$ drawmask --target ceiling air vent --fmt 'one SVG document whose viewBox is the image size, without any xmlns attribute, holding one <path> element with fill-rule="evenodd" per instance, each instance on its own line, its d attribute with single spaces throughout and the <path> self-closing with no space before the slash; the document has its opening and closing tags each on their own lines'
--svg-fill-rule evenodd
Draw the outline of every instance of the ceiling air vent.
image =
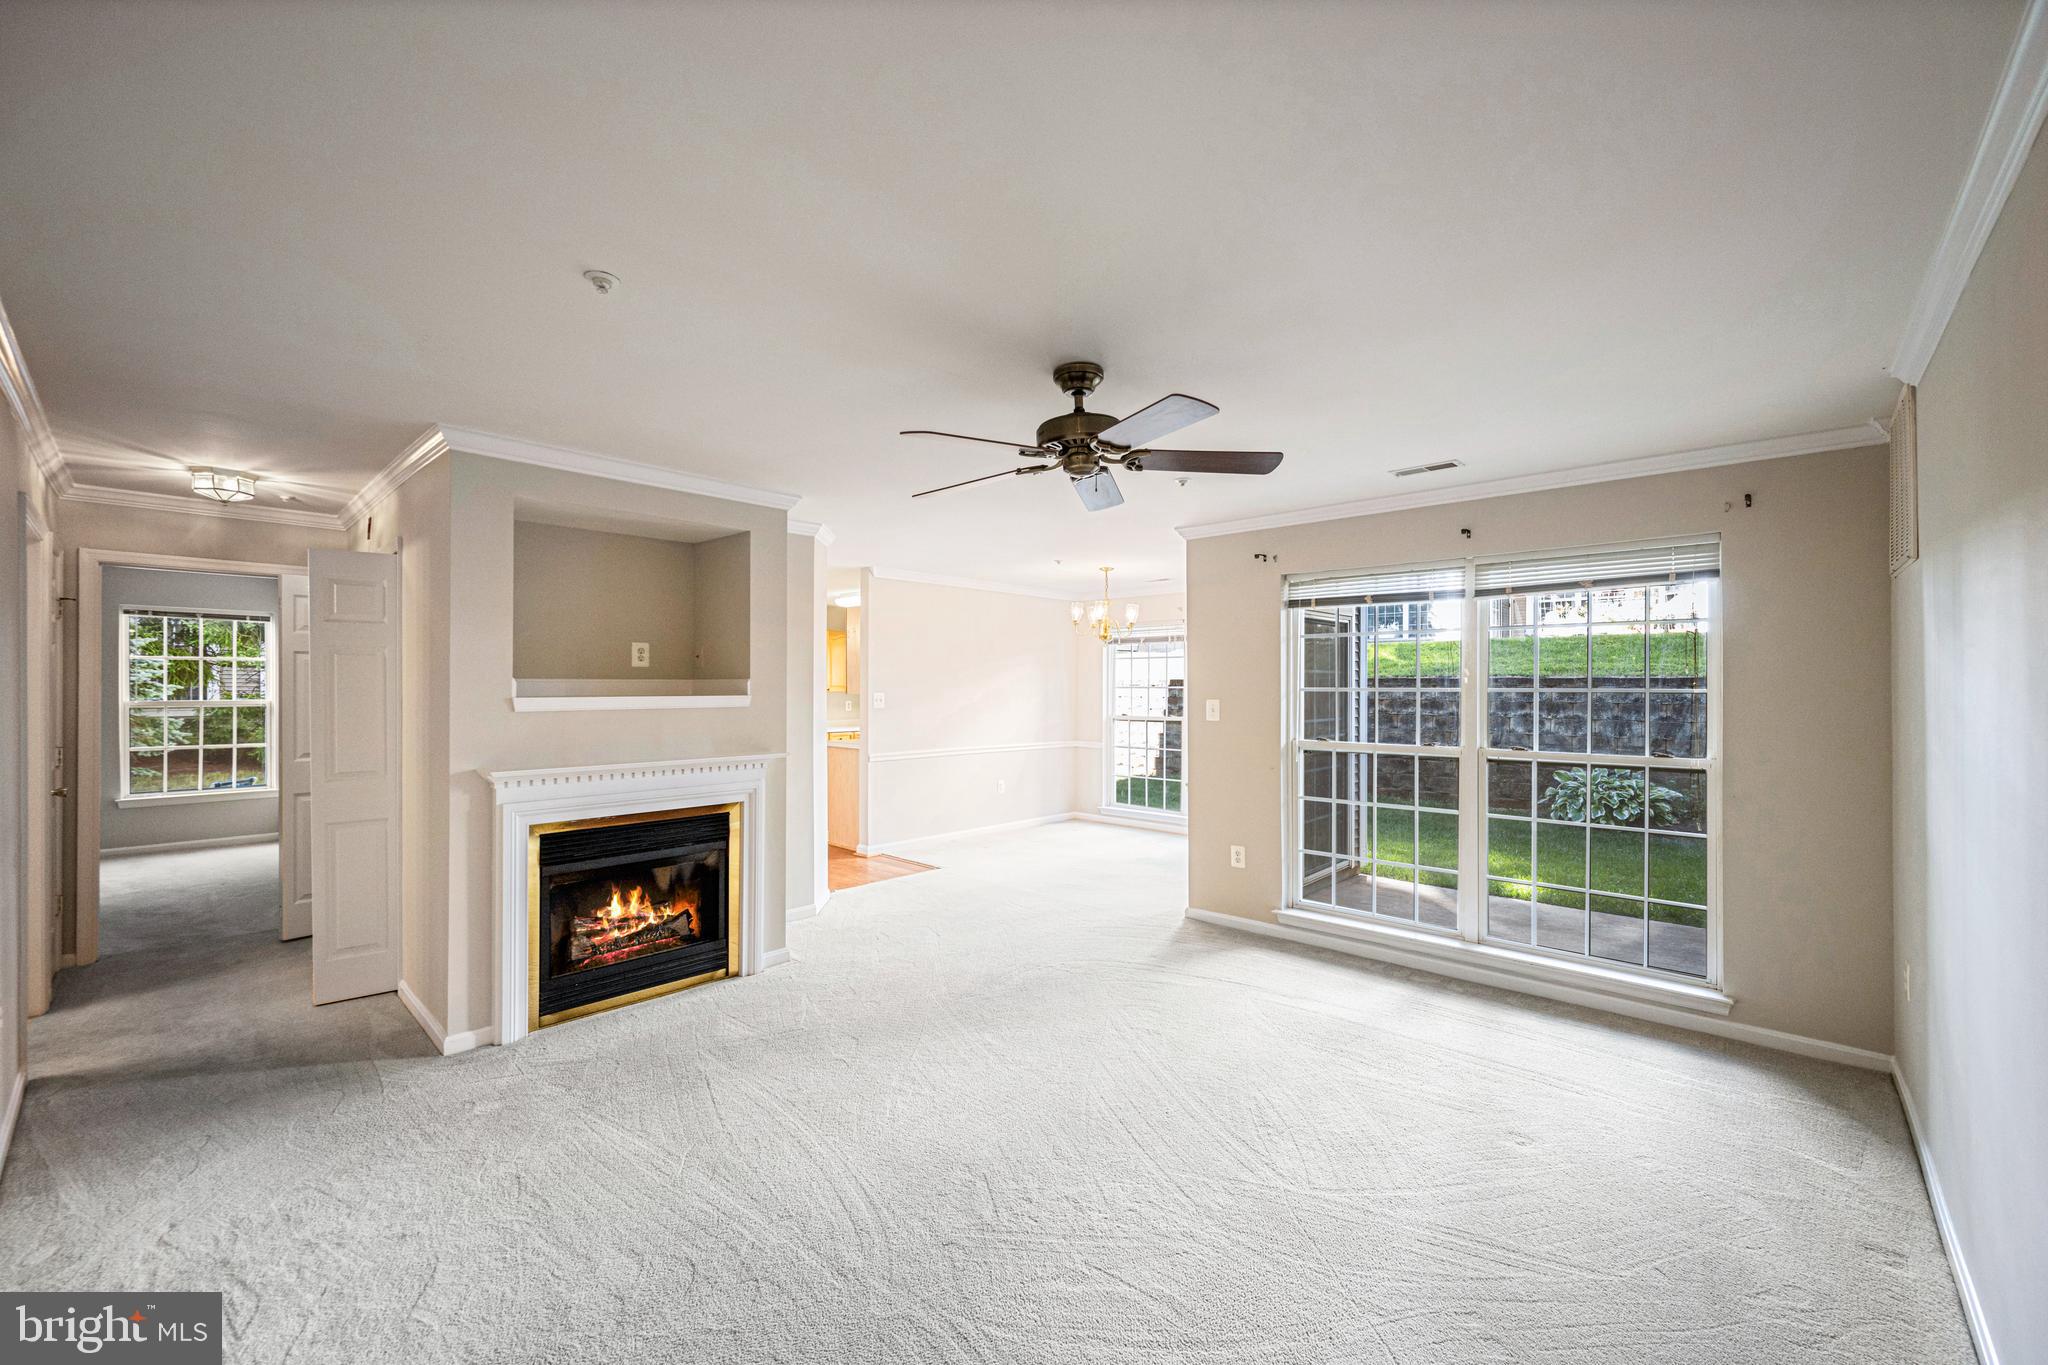
<svg viewBox="0 0 2048 1365">
<path fill-rule="evenodd" d="M 1890 431 L 1889 486 L 1889 549 L 1890 571 L 1894 576 L 1919 557 L 1917 486 L 1917 423 L 1915 386 L 1907 385 L 1902 388 L 1894 413 Z"/>
<path fill-rule="evenodd" d="M 1397 469 L 1390 471 L 1394 477 L 1404 477 L 1441 472 L 1461 467 L 1463 461 L 1455 460 L 1446 460 Z"/>
</svg>

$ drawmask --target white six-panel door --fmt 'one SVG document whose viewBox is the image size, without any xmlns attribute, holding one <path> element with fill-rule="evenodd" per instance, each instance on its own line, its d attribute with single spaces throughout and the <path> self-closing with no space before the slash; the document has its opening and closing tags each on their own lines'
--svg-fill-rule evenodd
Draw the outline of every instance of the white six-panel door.
<svg viewBox="0 0 2048 1365">
<path fill-rule="evenodd" d="M 312 757 L 311 592 L 307 575 L 282 575 L 280 579 L 280 624 L 276 644 L 280 673 L 278 681 L 278 737 L 272 749 L 280 786 L 280 841 L 281 939 L 307 938 L 313 931 L 311 792 Z"/>
<path fill-rule="evenodd" d="M 310 590 L 312 947 L 315 1004 L 396 990 L 401 969 L 399 568 L 396 555 L 316 550 L 309 553 Z"/>
</svg>

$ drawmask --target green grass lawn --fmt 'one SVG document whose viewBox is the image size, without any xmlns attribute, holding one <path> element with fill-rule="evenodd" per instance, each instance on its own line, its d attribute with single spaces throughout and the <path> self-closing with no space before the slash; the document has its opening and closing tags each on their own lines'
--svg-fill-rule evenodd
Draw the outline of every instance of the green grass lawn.
<svg viewBox="0 0 2048 1365">
<path fill-rule="evenodd" d="M 1370 647 L 1374 667 L 1381 675 L 1410 676 L 1415 672 L 1419 654 L 1422 677 L 1455 679 L 1461 671 L 1461 644 L 1454 639 L 1416 642 L 1379 642 Z M 1676 628 L 1648 636 L 1649 675 L 1662 678 L 1699 677 L 1706 672 L 1706 633 Z M 1604 677 L 1642 677 L 1645 671 L 1645 637 L 1636 633 L 1608 633 L 1591 635 L 1591 674 Z M 1529 637 L 1498 637 L 1489 642 L 1490 673 L 1496 678 L 1533 676 L 1536 643 Z M 1542 657 L 1546 672 L 1554 676 L 1588 674 L 1588 636 L 1580 634 L 1543 639 Z"/>
<path fill-rule="evenodd" d="M 1705 838 L 1672 833 L 1589 828 L 1585 826 L 1498 816 L 1489 819 L 1487 852 L 1491 894 L 1585 909 L 1587 892 L 1704 906 L 1707 893 L 1707 847 Z M 1410 807 L 1374 806 L 1377 836 L 1372 851 L 1382 875 L 1432 885 L 1454 886 L 1458 852 L 1457 818 L 1449 813 L 1422 811 L 1418 821 Z M 1704 910 L 1660 910 L 1656 917 L 1678 923 L 1704 924 Z M 1539 866 L 1543 880 L 1580 889 L 1568 891 L 1530 885 Z"/>
<path fill-rule="evenodd" d="M 1116 779 L 1114 804 L 1151 809 L 1177 811 L 1181 809 L 1182 784 L 1178 781 L 1159 778 L 1129 777 Z"/>
<path fill-rule="evenodd" d="M 1534 872 L 1545 880 L 1594 892 L 1655 899 L 1703 906 L 1707 893 L 1707 845 L 1703 837 L 1657 832 L 1603 829 L 1495 816 L 1488 821 L 1488 877 L 1520 883 L 1530 881 Z M 1549 903 L 1580 905 L 1574 895 L 1537 888 L 1537 897 Z M 1493 894 L 1527 898 L 1528 887 L 1502 888 Z"/>
</svg>

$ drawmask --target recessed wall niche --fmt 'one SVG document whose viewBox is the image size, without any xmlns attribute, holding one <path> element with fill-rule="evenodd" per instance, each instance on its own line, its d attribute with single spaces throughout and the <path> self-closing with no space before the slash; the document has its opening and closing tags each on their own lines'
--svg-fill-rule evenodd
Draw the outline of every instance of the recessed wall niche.
<svg viewBox="0 0 2048 1365">
<path fill-rule="evenodd" d="M 626 522 L 617 517 L 522 509 L 514 524 L 514 706 L 522 710 L 746 704 L 750 669 L 750 533 L 696 524 Z M 646 646 L 646 666 L 634 665 L 635 645 Z"/>
</svg>

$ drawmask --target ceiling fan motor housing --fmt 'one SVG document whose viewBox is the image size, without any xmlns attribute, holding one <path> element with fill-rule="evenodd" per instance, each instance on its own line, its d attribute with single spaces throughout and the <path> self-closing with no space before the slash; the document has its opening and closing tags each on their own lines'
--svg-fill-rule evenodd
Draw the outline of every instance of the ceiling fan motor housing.
<svg viewBox="0 0 2048 1365">
<path fill-rule="evenodd" d="M 1036 437 L 1040 447 L 1049 450 L 1057 449 L 1061 460 L 1071 474 L 1076 472 L 1076 463 L 1087 466 L 1083 472 L 1092 473 L 1097 460 L 1096 436 L 1120 420 L 1109 414 L 1074 411 L 1049 419 L 1038 427 Z"/>
</svg>

